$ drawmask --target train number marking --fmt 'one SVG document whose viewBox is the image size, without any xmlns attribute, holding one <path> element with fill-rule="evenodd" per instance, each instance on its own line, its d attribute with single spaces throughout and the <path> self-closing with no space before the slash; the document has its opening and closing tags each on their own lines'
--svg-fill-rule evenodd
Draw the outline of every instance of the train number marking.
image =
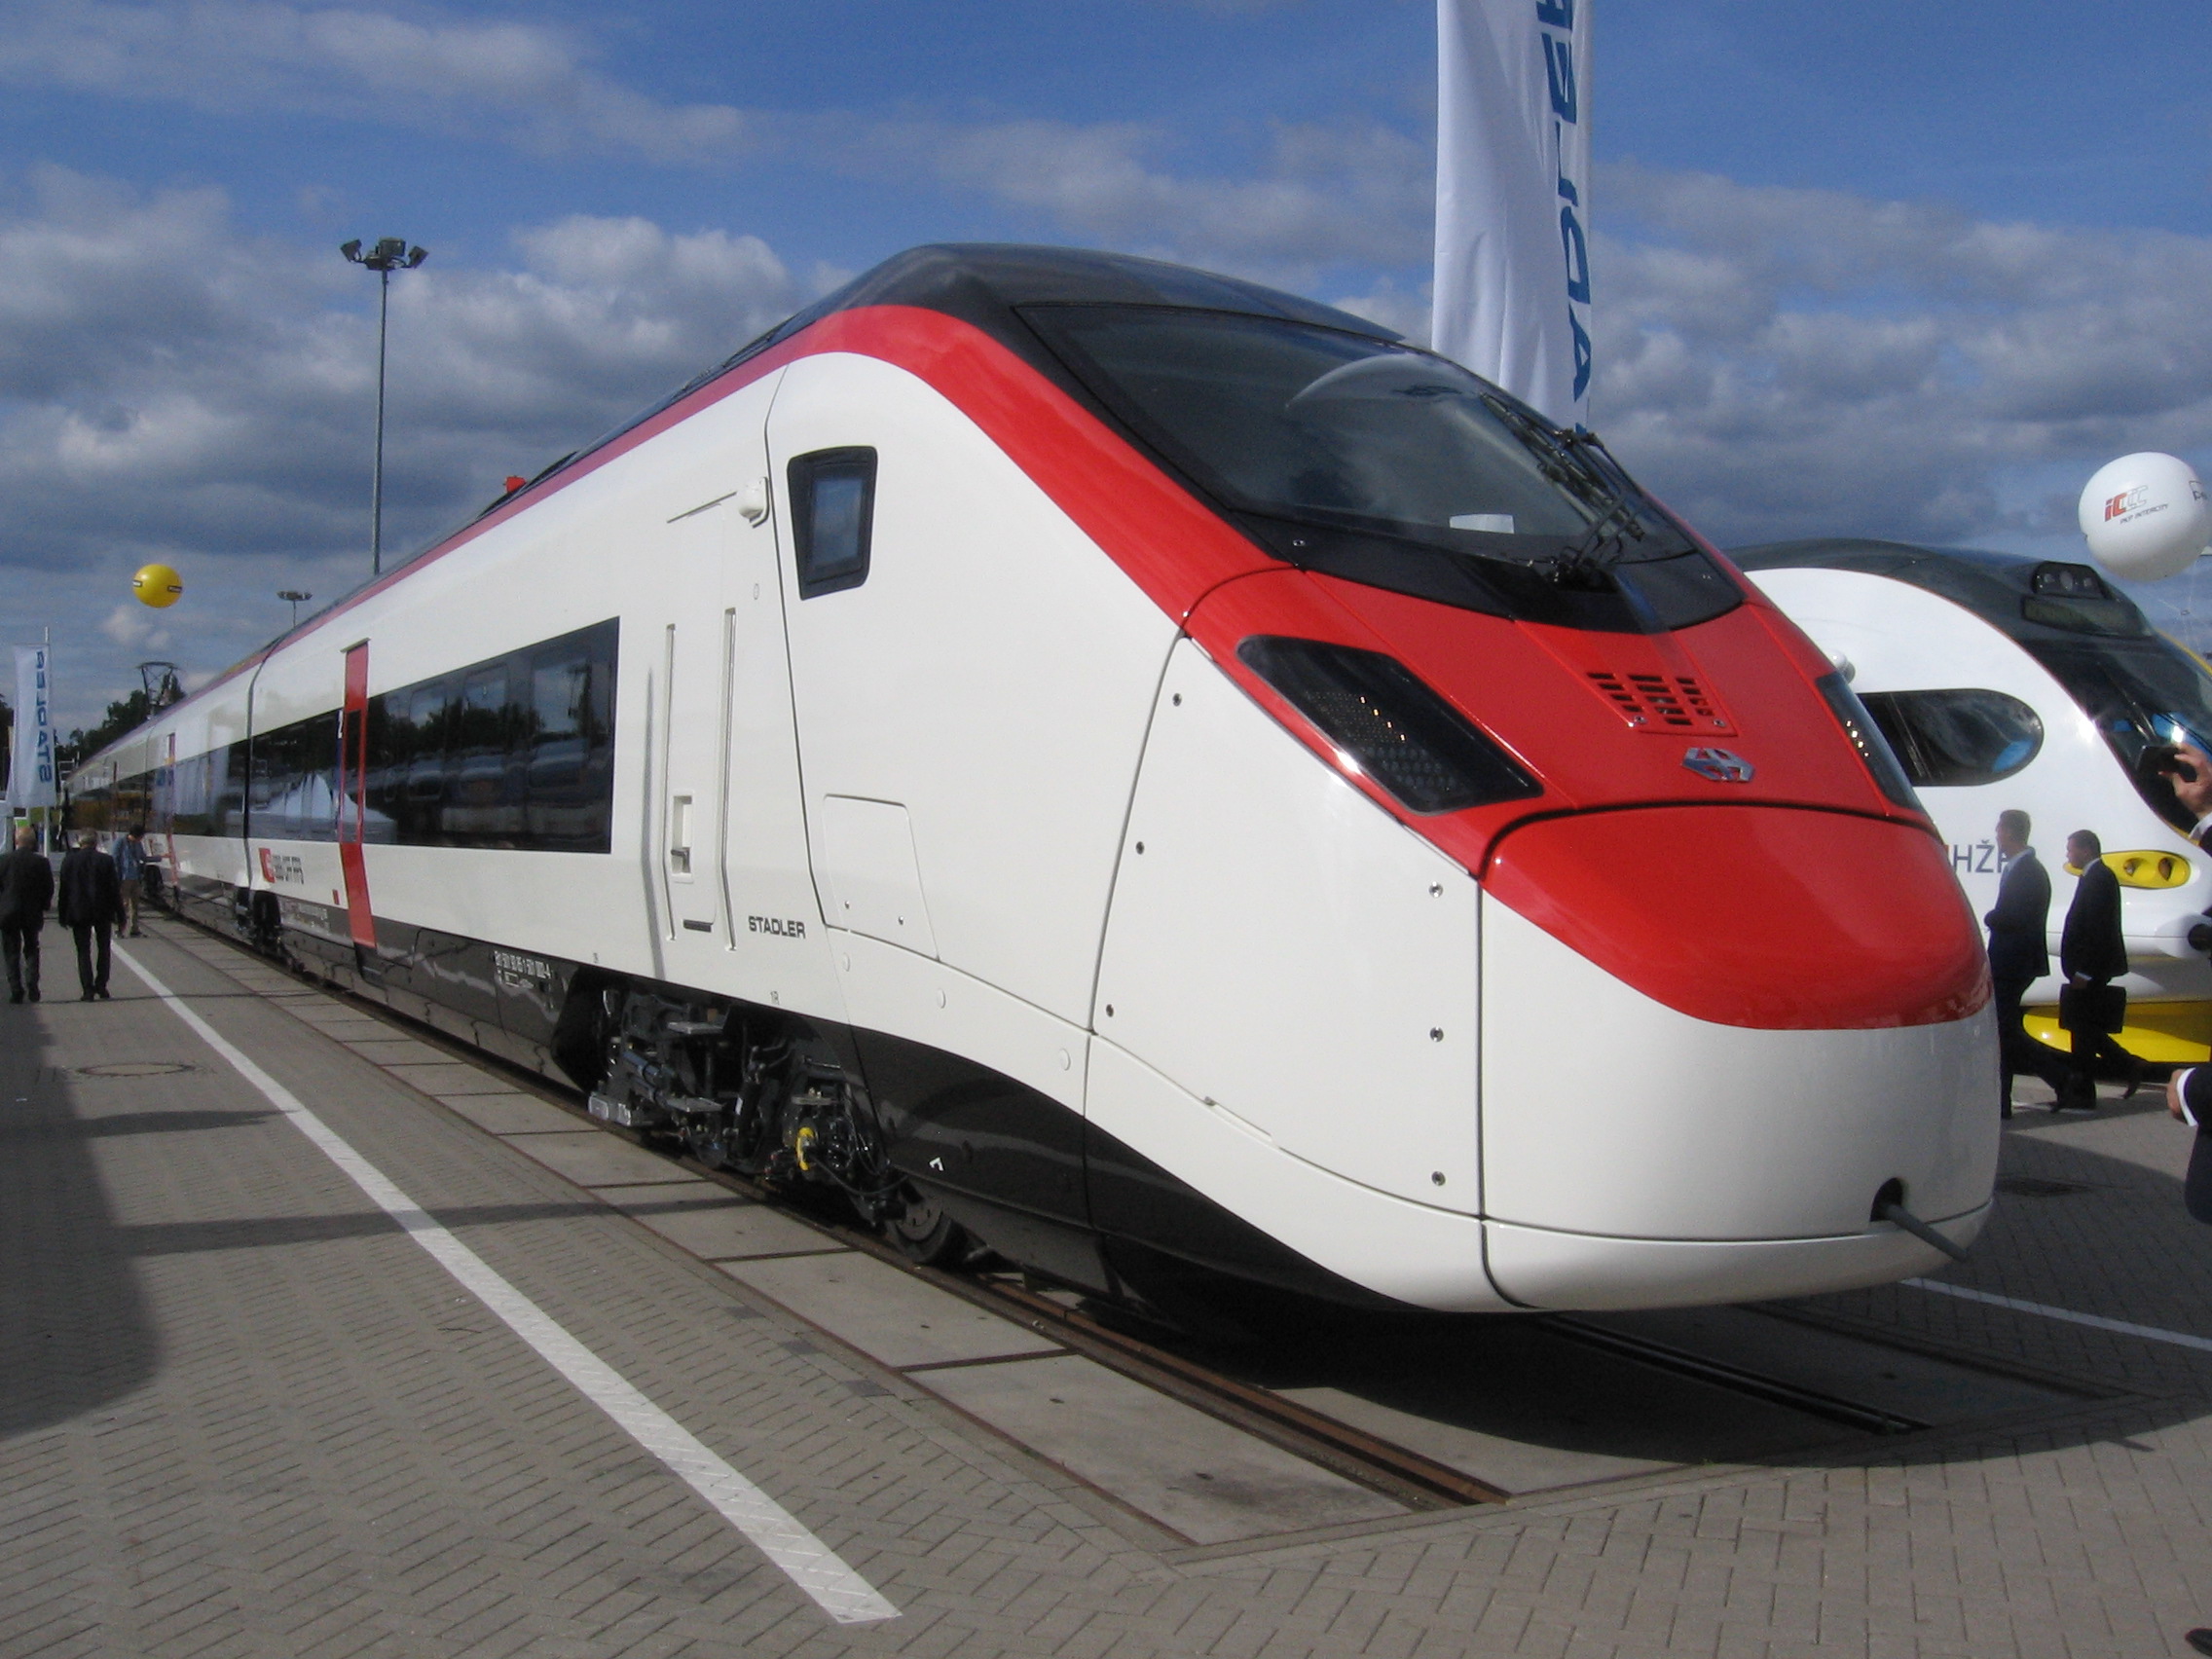
<svg viewBox="0 0 2212 1659">
<path fill-rule="evenodd" d="M 749 933 L 803 940 L 806 936 L 805 924 L 802 920 L 751 915 L 748 919 Z"/>
<path fill-rule="evenodd" d="M 496 977 L 500 983 L 517 989 L 540 989 L 550 985 L 554 977 L 550 966 L 542 960 L 496 947 L 493 953 Z"/>
</svg>

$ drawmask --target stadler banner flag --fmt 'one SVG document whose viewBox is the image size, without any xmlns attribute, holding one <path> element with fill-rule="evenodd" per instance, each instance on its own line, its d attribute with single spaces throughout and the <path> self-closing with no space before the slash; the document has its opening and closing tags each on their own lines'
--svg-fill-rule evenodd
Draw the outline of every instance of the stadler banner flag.
<svg viewBox="0 0 2212 1659">
<path fill-rule="evenodd" d="M 50 653 L 47 647 L 15 647 L 17 684 L 8 799 L 17 809 L 56 805 L 55 748 L 50 707 Z"/>
<path fill-rule="evenodd" d="M 1434 348 L 1514 393 L 1562 425 L 1585 424 L 1593 359 L 1590 332 L 1590 0 L 1439 0 L 1439 116 L 1432 343 Z"/>
</svg>

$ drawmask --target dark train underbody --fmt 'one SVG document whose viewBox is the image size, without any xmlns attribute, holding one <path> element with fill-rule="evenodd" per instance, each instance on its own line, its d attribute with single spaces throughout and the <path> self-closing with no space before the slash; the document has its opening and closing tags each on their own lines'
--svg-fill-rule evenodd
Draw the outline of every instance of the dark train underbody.
<svg viewBox="0 0 2212 1659">
<path fill-rule="evenodd" d="M 378 917 L 374 952 L 351 943 L 345 910 L 188 876 L 175 894 L 180 914 L 515 1065 L 584 1092 L 592 1116 L 776 1189 L 839 1200 L 918 1260 L 953 1262 L 980 1247 L 1040 1277 L 1094 1296 L 1172 1312 L 1230 1279 L 1354 1307 L 1398 1307 L 1291 1251 L 1051 1098 L 975 1061 L 923 1044 Z"/>
</svg>

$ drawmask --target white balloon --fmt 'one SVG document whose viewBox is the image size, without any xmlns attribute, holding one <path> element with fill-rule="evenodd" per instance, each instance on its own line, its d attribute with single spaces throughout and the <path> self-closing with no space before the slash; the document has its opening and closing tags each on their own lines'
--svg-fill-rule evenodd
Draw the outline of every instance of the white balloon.
<svg viewBox="0 0 2212 1659">
<path fill-rule="evenodd" d="M 2114 575 L 2132 581 L 2155 581 L 2186 571 L 2212 539 L 2212 503 L 2193 468 L 2175 457 L 2153 451 L 2124 456 L 2099 469 L 2084 488 L 2079 505 L 2079 523 L 2095 560 Z"/>
</svg>

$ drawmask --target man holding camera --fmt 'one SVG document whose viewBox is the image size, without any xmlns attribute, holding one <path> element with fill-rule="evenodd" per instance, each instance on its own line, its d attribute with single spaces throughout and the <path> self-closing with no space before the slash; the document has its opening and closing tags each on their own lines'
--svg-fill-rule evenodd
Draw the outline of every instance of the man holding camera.
<svg viewBox="0 0 2212 1659">
<path fill-rule="evenodd" d="M 2174 1074 L 2166 1088 L 2169 1114 L 2198 1131 L 2185 1183 L 2185 1205 L 2193 1218 L 2212 1225 L 2212 1066 L 2196 1066 Z M 2197 820 L 2189 837 L 2199 846 L 2212 851 L 2212 757 L 2194 743 L 2176 745 L 2176 760 L 2168 770 L 2176 798 Z M 2212 1654 L 2212 1645 L 2198 1649 Z"/>
<path fill-rule="evenodd" d="M 2184 1204 L 2191 1218 L 2212 1225 L 2212 1066 L 2196 1066 L 2173 1074 L 2167 1086 L 2166 1102 L 2170 1115 L 2197 1131 L 2184 1183 Z M 2188 838 L 2198 846 L 2212 852 L 2212 756 L 2194 743 L 2178 743 L 2170 762 L 2158 756 L 2158 769 L 2170 780 L 2176 799 L 2196 819 Z M 2195 1653 L 2212 1656 L 2212 1628 L 2196 1628 L 2184 1633 L 2187 1645 Z"/>
</svg>

